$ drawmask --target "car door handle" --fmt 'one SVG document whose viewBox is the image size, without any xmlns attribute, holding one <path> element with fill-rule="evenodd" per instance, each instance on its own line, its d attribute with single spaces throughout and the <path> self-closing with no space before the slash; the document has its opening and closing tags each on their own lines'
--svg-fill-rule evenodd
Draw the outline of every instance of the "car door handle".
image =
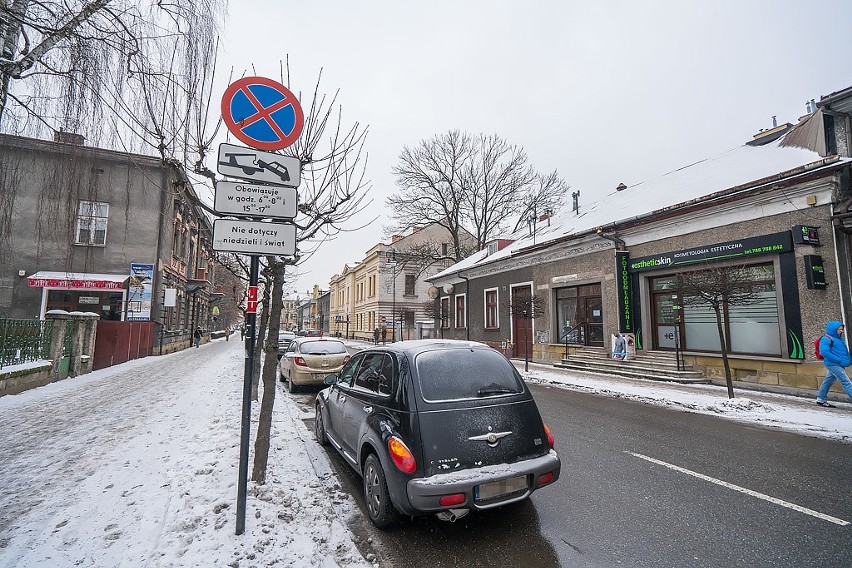
<svg viewBox="0 0 852 568">
<path fill-rule="evenodd" d="M 372 406 L 364 406 L 363 409 L 365 413 L 371 413 L 373 409 Z"/>
</svg>

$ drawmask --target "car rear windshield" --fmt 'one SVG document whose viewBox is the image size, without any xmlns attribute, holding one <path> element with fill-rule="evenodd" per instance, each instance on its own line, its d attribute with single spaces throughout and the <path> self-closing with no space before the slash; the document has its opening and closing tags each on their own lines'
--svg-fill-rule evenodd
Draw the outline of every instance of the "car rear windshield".
<svg viewBox="0 0 852 568">
<path fill-rule="evenodd" d="M 318 340 L 314 341 L 306 341 L 301 343 L 299 349 L 302 354 L 314 355 L 333 354 L 339 354 L 346 353 L 346 349 L 344 343 L 337 341 Z"/>
<path fill-rule="evenodd" d="M 501 353 L 489 349 L 453 349 L 429 351 L 419 354 L 415 361 L 419 383 L 424 399 L 428 401 L 439 401 L 499 396 L 523 392 L 523 386 L 517 377 L 512 366 Z"/>
</svg>

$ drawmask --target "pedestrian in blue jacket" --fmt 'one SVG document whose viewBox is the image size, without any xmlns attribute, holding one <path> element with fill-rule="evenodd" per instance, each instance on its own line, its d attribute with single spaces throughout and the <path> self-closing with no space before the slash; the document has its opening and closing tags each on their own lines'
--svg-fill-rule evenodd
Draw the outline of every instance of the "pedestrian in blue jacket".
<svg viewBox="0 0 852 568">
<path fill-rule="evenodd" d="M 828 392 L 836 380 L 840 382 L 847 395 L 852 399 L 852 382 L 845 372 L 845 368 L 851 366 L 850 353 L 843 338 L 844 326 L 840 321 L 830 321 L 826 327 L 826 335 L 820 339 L 820 353 L 823 358 L 823 363 L 827 370 L 827 374 L 817 394 L 816 404 L 826 407 L 835 407 L 827 401 Z"/>
</svg>

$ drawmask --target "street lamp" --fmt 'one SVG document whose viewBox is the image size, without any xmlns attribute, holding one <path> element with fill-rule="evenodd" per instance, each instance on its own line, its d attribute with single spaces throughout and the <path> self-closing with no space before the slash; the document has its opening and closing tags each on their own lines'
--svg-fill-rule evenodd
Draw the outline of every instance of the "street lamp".
<svg viewBox="0 0 852 568">
<path fill-rule="evenodd" d="M 385 263 L 385 267 L 392 268 L 393 289 L 392 302 L 392 336 L 391 341 L 395 342 L 396 321 L 395 298 L 395 284 L 397 273 L 396 269 L 397 265 L 394 249 L 390 249 L 390 255 L 389 260 Z"/>
</svg>

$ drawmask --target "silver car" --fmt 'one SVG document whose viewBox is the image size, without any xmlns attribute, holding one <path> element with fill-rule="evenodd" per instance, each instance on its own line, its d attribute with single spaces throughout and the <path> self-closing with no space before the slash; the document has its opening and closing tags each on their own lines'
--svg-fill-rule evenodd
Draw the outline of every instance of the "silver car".
<svg viewBox="0 0 852 568">
<path fill-rule="evenodd" d="M 287 382 L 289 391 L 294 393 L 300 386 L 309 384 L 322 385 L 326 376 L 338 373 L 349 358 L 344 342 L 338 339 L 327 337 L 297 337 L 290 344 L 284 352 L 279 361 L 279 375 L 281 380 Z"/>
</svg>

